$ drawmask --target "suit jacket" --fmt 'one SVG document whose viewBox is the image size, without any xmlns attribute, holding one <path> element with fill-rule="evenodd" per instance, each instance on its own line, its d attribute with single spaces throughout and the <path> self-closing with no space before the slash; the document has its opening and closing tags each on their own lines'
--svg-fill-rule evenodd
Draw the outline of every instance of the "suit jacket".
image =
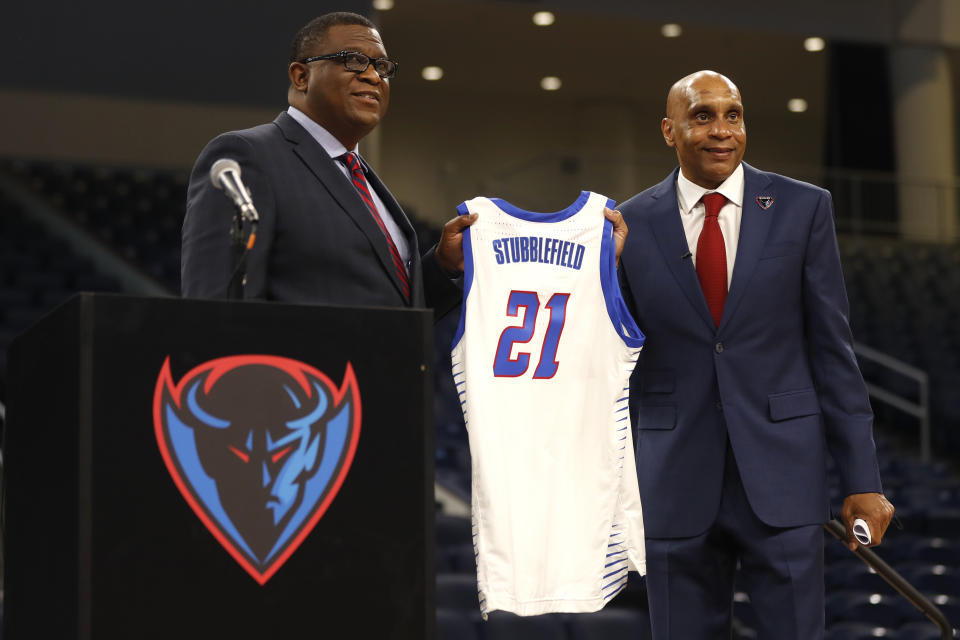
<svg viewBox="0 0 960 640">
<path fill-rule="evenodd" d="M 232 201 L 212 186 L 208 177 L 211 164 L 221 157 L 233 158 L 241 165 L 243 181 L 249 189 L 261 219 L 256 242 L 248 257 L 244 297 L 299 303 L 393 306 L 407 306 L 385 237 L 353 185 L 315 139 L 285 111 L 271 123 L 219 135 L 202 151 L 191 174 L 182 242 L 182 293 L 190 297 L 226 297 L 233 262 L 229 237 L 234 211 Z M 408 219 L 385 185 L 370 171 L 366 177 L 406 236 L 412 256 L 409 274 L 412 307 L 432 306 L 441 315 L 457 304 L 462 291 L 443 274 L 431 251 L 421 260 L 416 235 Z"/>
<path fill-rule="evenodd" d="M 728 438 L 752 509 L 766 524 L 782 527 L 821 523 L 827 519 L 826 450 L 836 459 L 845 493 L 882 491 L 872 435 L 872 410 L 851 345 L 847 300 L 836 240 L 830 192 L 772 173 L 759 171 L 744 163 L 745 187 L 739 243 L 728 296 L 719 328 L 714 324 L 695 273 L 678 208 L 676 189 L 677 168 L 668 178 L 618 207 L 631 229 L 621 259 L 621 278 L 627 300 L 647 340 L 631 382 L 631 412 L 637 429 L 636 460 L 648 537 L 688 537 L 705 532 L 717 515 Z"/>
</svg>

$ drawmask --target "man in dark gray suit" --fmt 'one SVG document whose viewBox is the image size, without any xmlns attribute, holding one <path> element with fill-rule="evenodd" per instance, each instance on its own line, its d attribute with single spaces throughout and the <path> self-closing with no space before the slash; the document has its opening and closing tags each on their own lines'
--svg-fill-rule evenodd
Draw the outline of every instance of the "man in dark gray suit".
<svg viewBox="0 0 960 640">
<path fill-rule="evenodd" d="M 289 67 L 288 109 L 271 123 L 218 136 L 200 154 L 191 176 L 182 242 L 182 293 L 190 297 L 226 297 L 235 259 L 229 240 L 234 208 L 230 200 L 213 187 L 208 176 L 212 164 L 221 157 L 237 160 L 260 216 L 257 239 L 248 256 L 243 297 L 301 303 L 322 303 L 434 308 L 438 317 L 457 304 L 462 293 L 454 280 L 463 266 L 462 232 L 476 217 L 459 215 L 445 225 L 441 241 L 421 258 L 414 229 L 387 188 L 356 153 L 359 141 L 377 126 L 387 109 L 396 62 L 389 60 L 379 33 L 368 19 L 356 14 L 339 12 L 323 15 L 304 26 L 294 38 Z"/>
</svg>

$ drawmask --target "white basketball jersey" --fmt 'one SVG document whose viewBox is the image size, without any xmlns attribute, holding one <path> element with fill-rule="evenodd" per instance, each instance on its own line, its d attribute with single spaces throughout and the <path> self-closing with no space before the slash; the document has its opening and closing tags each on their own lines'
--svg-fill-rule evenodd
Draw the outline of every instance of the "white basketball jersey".
<svg viewBox="0 0 960 640">
<path fill-rule="evenodd" d="M 458 206 L 459 214 L 480 214 L 464 235 L 464 303 L 452 353 L 453 372 L 467 426 L 472 462 L 472 515 L 481 613 L 505 609 L 521 615 L 597 611 L 626 585 L 628 569 L 645 573 L 644 534 L 628 407 L 628 382 L 644 339 L 621 298 L 616 275 L 612 224 L 604 218 L 603 208 L 614 203 L 599 194 L 585 192 L 564 211 L 548 214 L 525 212 L 499 199 L 475 198 Z"/>
</svg>

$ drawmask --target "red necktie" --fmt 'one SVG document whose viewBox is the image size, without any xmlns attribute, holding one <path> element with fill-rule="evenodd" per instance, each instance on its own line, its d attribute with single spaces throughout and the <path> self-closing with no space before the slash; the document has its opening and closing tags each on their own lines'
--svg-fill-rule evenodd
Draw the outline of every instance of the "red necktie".
<svg viewBox="0 0 960 640">
<path fill-rule="evenodd" d="M 727 294 L 727 265 L 724 238 L 718 223 L 718 215 L 726 199 L 721 193 L 709 193 L 702 197 L 705 209 L 705 221 L 697 244 L 696 263 L 696 273 L 715 324 L 719 327 Z"/>
<path fill-rule="evenodd" d="M 353 183 L 385 238 L 398 276 L 400 280 L 405 297 L 409 300 L 410 294 L 408 277 L 406 268 L 397 248 L 378 211 L 372 199 L 369 187 L 364 175 L 362 166 L 356 154 L 351 151 L 339 157 L 350 171 Z"/>
</svg>

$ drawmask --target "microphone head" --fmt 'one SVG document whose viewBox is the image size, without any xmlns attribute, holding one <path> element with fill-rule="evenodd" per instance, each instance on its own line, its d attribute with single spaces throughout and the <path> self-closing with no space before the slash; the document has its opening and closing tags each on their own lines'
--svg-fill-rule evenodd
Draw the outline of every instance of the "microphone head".
<svg viewBox="0 0 960 640">
<path fill-rule="evenodd" d="M 210 180 L 217 189 L 223 189 L 222 181 L 221 179 L 225 173 L 233 171 L 239 177 L 241 172 L 239 164 L 235 160 L 227 158 L 222 158 L 214 162 L 210 170 Z"/>
</svg>

